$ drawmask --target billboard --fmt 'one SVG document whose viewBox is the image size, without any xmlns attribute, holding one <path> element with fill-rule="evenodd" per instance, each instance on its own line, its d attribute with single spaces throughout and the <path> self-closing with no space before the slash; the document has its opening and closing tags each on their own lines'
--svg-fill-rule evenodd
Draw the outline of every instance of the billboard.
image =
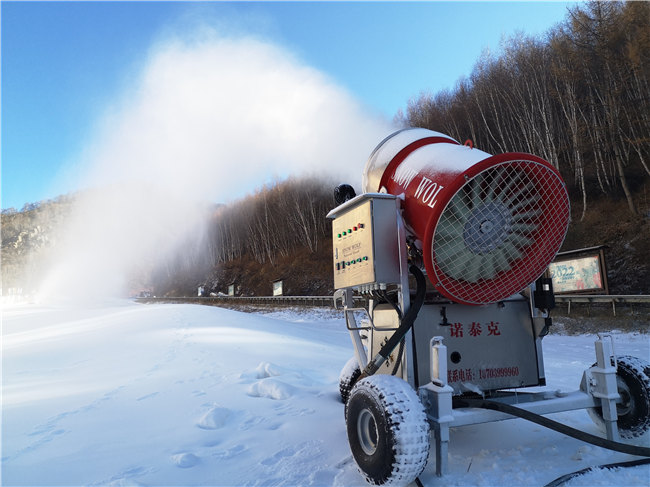
<svg viewBox="0 0 650 487">
<path fill-rule="evenodd" d="M 273 281 L 273 296 L 282 296 L 283 294 L 283 280 Z"/>
<path fill-rule="evenodd" d="M 549 269 L 549 273 L 553 283 L 553 288 L 555 293 L 586 292 L 591 291 L 606 291 L 603 281 L 601 254 L 587 256 L 550 263 Z"/>
</svg>

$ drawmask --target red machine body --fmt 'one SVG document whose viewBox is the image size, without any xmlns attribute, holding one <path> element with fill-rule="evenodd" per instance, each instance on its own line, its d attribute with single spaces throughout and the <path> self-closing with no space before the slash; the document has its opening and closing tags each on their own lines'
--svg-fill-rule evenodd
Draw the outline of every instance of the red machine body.
<svg viewBox="0 0 650 487">
<path fill-rule="evenodd" d="M 441 294 L 456 302 L 477 305 L 500 301 L 522 290 L 541 275 L 554 258 L 565 238 L 570 216 L 570 205 L 565 185 L 558 171 L 546 161 L 533 155 L 522 153 L 490 154 L 460 143 L 446 135 L 424 129 L 406 129 L 393 134 L 380 143 L 370 156 L 364 172 L 364 192 L 384 192 L 403 197 L 403 215 L 407 228 L 421 246 L 426 272 L 431 282 Z"/>
</svg>

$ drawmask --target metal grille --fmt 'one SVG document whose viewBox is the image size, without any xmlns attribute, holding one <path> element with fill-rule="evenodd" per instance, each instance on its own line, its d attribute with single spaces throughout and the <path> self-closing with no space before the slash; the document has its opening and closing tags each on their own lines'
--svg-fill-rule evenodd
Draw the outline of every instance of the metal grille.
<svg viewBox="0 0 650 487">
<path fill-rule="evenodd" d="M 442 213 L 433 236 L 432 261 L 436 274 L 435 281 L 450 296 L 465 302 L 478 304 L 498 301 L 520 291 L 542 274 L 559 249 L 565 236 L 569 218 L 569 202 L 564 184 L 554 171 L 545 165 L 529 161 L 509 161 L 488 168 L 467 181 L 451 199 Z"/>
</svg>

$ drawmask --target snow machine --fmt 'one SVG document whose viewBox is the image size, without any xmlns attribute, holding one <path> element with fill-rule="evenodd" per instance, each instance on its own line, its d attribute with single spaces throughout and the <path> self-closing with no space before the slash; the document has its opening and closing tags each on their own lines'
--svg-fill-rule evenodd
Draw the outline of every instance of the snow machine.
<svg viewBox="0 0 650 487">
<path fill-rule="evenodd" d="M 446 472 L 449 428 L 521 417 L 605 447 L 647 456 L 650 449 L 624 445 L 619 439 L 641 436 L 650 429 L 650 366 L 639 358 L 615 356 L 611 335 L 600 335 L 595 343 L 596 363 L 584 372 L 579 390 L 570 393 L 529 391 L 525 389 L 545 385 L 542 341 L 552 323 L 548 313 L 555 306 L 551 280 L 542 277 L 564 241 L 570 217 L 569 197 L 559 172 L 542 158 L 520 152 L 491 155 L 445 135 L 425 129 L 405 129 L 388 136 L 372 152 L 363 173 L 363 194 L 357 196 L 349 185 L 341 185 L 336 192 L 338 206 L 327 215 L 332 221 L 335 306 L 343 310 L 355 353 L 340 374 L 340 387 L 350 448 L 359 469 L 370 484 L 407 484 L 416 480 L 428 462 L 431 434 L 435 448 L 435 472 L 440 476 Z M 606 438 L 575 431 L 541 415 L 586 408 L 605 433 Z"/>
</svg>

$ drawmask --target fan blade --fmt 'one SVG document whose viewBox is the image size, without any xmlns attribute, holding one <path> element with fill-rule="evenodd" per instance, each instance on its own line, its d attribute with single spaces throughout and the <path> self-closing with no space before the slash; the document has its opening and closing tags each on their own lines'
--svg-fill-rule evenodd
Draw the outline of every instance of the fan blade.
<svg viewBox="0 0 650 487">
<path fill-rule="evenodd" d="M 523 248 L 529 246 L 533 241 L 520 234 L 513 233 L 508 237 L 508 241 L 514 245 L 518 248 Z"/>
<path fill-rule="evenodd" d="M 507 203 L 513 210 L 522 209 L 529 205 L 533 205 L 539 202 L 540 198 L 537 194 L 533 196 L 530 196 L 521 200 L 516 202 L 515 203 L 514 199 L 512 203 Z"/>
<path fill-rule="evenodd" d="M 496 274 L 495 270 L 496 268 L 495 261 L 495 257 L 491 252 L 482 256 L 482 262 L 480 267 L 481 269 L 480 275 L 480 279 L 492 279 Z"/>
<path fill-rule="evenodd" d="M 530 211 L 526 211 L 521 213 L 517 213 L 512 215 L 515 221 L 518 222 L 522 220 L 532 219 L 542 214 L 542 212 L 538 210 L 532 210 Z"/>
<path fill-rule="evenodd" d="M 517 173 L 510 181 L 508 181 L 500 193 L 500 196 L 503 196 L 502 201 L 504 201 L 503 198 L 509 198 L 510 193 L 515 187 L 515 186 L 521 182 L 523 177 L 521 173 Z M 518 191 L 517 194 L 521 194 Z"/>
<path fill-rule="evenodd" d="M 443 219 L 441 221 L 436 228 L 434 236 L 434 242 L 438 237 L 445 238 L 449 238 L 453 239 L 457 238 L 461 238 L 464 230 L 464 225 L 459 221 L 455 219 L 449 218 Z"/>
<path fill-rule="evenodd" d="M 471 198 L 472 209 L 476 209 L 479 205 L 481 201 L 480 195 L 482 190 L 482 184 L 484 180 L 484 173 L 481 173 L 475 177 L 472 181 L 472 185 Z"/>
<path fill-rule="evenodd" d="M 513 232 L 524 233 L 530 233 L 538 228 L 538 224 L 526 223 L 522 223 L 518 221 L 511 225 L 511 231 Z"/>
<path fill-rule="evenodd" d="M 519 250 L 514 244 L 509 241 L 508 240 L 502 248 L 504 252 L 505 257 L 507 258 L 509 267 L 512 267 L 512 263 L 520 258 L 522 254 Z"/>
<path fill-rule="evenodd" d="M 463 224 L 467 221 L 470 211 L 462 201 L 462 200 L 457 193 L 452 199 L 449 204 L 447 208 L 456 216 L 457 220 Z"/>
<path fill-rule="evenodd" d="M 518 189 L 517 191 L 513 191 L 511 195 L 507 195 L 503 202 L 506 206 L 510 206 L 517 200 L 520 198 L 527 199 L 534 188 L 534 186 L 532 183 L 528 183 L 527 185 L 522 188 Z"/>
<path fill-rule="evenodd" d="M 475 283 L 479 280 L 480 272 L 480 267 L 479 262 L 477 262 L 480 258 L 479 256 L 475 255 L 468 264 L 466 269 L 463 272 L 463 276 L 460 278 L 471 283 Z"/>
<path fill-rule="evenodd" d="M 495 269 L 497 273 L 503 271 L 510 269 L 510 262 L 506 256 L 506 252 L 504 248 L 500 248 L 493 253 L 495 262 Z"/>
</svg>

